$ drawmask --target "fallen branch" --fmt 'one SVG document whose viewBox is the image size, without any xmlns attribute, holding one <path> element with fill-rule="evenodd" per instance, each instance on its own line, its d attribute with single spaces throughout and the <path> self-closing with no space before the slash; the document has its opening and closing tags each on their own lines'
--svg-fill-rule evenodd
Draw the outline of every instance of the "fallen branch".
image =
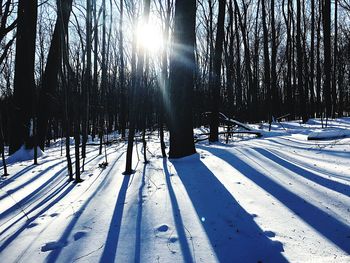
<svg viewBox="0 0 350 263">
<path fill-rule="evenodd" d="M 250 131 L 246 130 L 248 131 L 230 131 L 220 132 L 217 134 L 221 135 L 238 134 L 245 134 L 256 135 L 258 138 L 263 136 L 262 135 L 260 132 L 256 131 Z M 195 143 L 209 139 L 209 137 L 204 137 L 206 138 L 195 138 Z M 197 135 L 198 136 L 208 136 L 211 134 L 209 133 L 204 133 Z"/>
</svg>

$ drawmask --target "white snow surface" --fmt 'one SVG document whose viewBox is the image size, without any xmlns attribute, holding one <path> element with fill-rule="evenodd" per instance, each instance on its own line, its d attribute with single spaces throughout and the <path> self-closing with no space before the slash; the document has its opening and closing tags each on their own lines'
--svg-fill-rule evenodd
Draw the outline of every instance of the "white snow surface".
<svg viewBox="0 0 350 263">
<path fill-rule="evenodd" d="M 134 167 L 136 172 L 130 176 L 122 174 L 125 168 L 126 144 L 124 141 L 107 146 L 108 165 L 104 170 L 97 165 L 104 161 L 104 155 L 98 155 L 98 146 L 88 146 L 85 170 L 82 174 L 83 183 L 68 182 L 64 148 L 62 157 L 59 144 L 55 144 L 38 159 L 40 165 L 33 165 L 33 160 L 9 163 L 8 168 L 9 176 L 0 178 L 0 262 L 209 262 L 350 262 L 350 138 L 308 141 L 308 137 L 311 132 L 327 133 L 329 128 L 350 131 L 350 118 L 343 118 L 329 121 L 329 127 L 322 132 L 320 120 L 312 120 L 306 124 L 288 122 L 273 124 L 271 133 L 267 131 L 268 124 L 261 125 L 263 138 L 247 135 L 240 135 L 230 138 L 227 145 L 223 136 L 220 143 L 210 144 L 204 141 L 196 145 L 197 154 L 184 158 L 169 160 L 161 158 L 160 145 L 156 134 L 149 138 L 147 153 L 150 163 L 142 164 L 141 143 L 134 147 Z M 204 128 L 194 130 L 198 134 L 203 133 Z M 74 148 L 71 153 L 74 162 Z"/>
</svg>

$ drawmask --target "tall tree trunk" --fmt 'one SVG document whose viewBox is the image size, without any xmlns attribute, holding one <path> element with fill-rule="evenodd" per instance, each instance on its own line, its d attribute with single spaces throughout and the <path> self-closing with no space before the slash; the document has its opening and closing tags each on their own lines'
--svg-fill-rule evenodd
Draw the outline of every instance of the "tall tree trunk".
<svg viewBox="0 0 350 263">
<path fill-rule="evenodd" d="M 324 95 L 326 107 L 326 117 L 330 117 L 332 113 L 332 109 L 331 86 L 331 74 L 332 70 L 331 51 L 331 1 L 329 0 L 322 0 L 323 2 L 323 21 L 324 55 L 324 73 L 325 77 L 324 82 Z"/>
<path fill-rule="evenodd" d="M 321 90 L 321 65 L 320 58 L 321 36 L 321 32 L 322 6 L 322 0 L 319 0 L 318 16 L 317 29 L 317 38 L 316 57 L 316 110 L 318 117 L 320 117 L 322 113 L 322 109 Z"/>
<path fill-rule="evenodd" d="M 102 67 L 101 88 L 99 114 L 99 131 L 100 145 L 99 152 L 100 156 L 102 154 L 102 150 L 104 134 L 105 126 L 106 105 L 106 101 L 107 77 L 107 68 L 106 61 L 107 63 L 106 56 L 107 58 L 106 49 L 106 7 L 105 0 L 102 0 L 102 62 L 101 69 Z"/>
<path fill-rule="evenodd" d="M 335 0 L 334 3 L 334 50 L 333 55 L 334 53 L 333 64 L 333 73 L 332 92 L 332 98 L 333 106 L 332 117 L 335 118 L 335 115 L 338 110 L 337 107 L 337 75 L 338 69 L 337 71 L 338 59 L 338 10 L 338 0 Z"/>
<path fill-rule="evenodd" d="M 132 89 L 132 100 L 130 108 L 130 119 L 128 139 L 127 153 L 126 162 L 126 168 L 124 174 L 132 174 L 132 156 L 134 140 L 136 124 L 138 119 L 139 114 L 138 107 L 140 100 L 140 94 L 143 88 L 142 84 L 144 65 L 144 50 L 139 49 L 138 55 L 138 59 L 136 69 L 135 81 L 134 81 Z M 144 0 L 144 4 L 143 19 L 142 24 L 147 24 L 149 19 L 150 5 L 150 0 Z"/>
<path fill-rule="evenodd" d="M 241 45 L 239 33 L 238 16 L 239 11 L 238 6 L 239 5 L 235 5 L 234 19 L 235 23 L 235 27 L 236 45 L 236 93 L 235 91 L 236 97 L 236 108 L 238 117 L 241 117 L 243 112 L 243 108 L 242 101 L 243 103 L 242 92 L 242 86 L 241 65 L 241 60 L 240 47 Z M 242 35 L 244 34 L 243 32 Z"/>
<path fill-rule="evenodd" d="M 241 13 L 237 2 L 236 0 L 234 1 L 235 5 L 235 15 L 237 15 L 240 26 L 242 33 L 243 42 L 244 48 L 244 54 L 245 68 L 247 79 L 247 107 L 249 111 L 250 111 L 255 109 L 255 105 L 253 103 L 253 89 L 254 91 L 253 84 L 252 75 L 251 64 L 251 60 L 250 49 L 248 41 L 247 30 L 246 22 L 245 23 L 243 23 Z M 244 8 L 244 20 L 246 21 L 247 13 L 247 8 Z M 254 119 L 254 115 L 250 115 L 250 119 Z M 243 90 L 241 87 L 242 91 L 242 98 L 243 96 Z M 258 10 L 259 8 L 259 1 L 258 3 Z M 238 32 L 237 31 L 236 36 L 238 36 Z M 238 25 L 237 27 L 236 31 L 237 29 L 238 31 Z"/>
<path fill-rule="evenodd" d="M 169 104 L 166 99 L 169 91 L 168 60 L 168 55 L 167 51 L 169 38 L 169 34 L 171 14 L 171 1 L 167 0 L 166 9 L 166 14 L 164 24 L 164 44 L 162 54 L 162 72 L 160 92 L 159 97 L 160 97 L 159 110 L 159 124 L 160 140 L 162 156 L 164 158 L 166 157 L 166 153 L 165 148 L 166 148 L 164 140 L 164 115 L 166 108 Z"/>
<path fill-rule="evenodd" d="M 287 65 L 286 80 L 286 88 L 285 101 L 285 105 L 286 107 L 285 112 L 290 114 L 293 115 L 292 113 L 293 109 L 292 96 L 292 87 L 291 83 L 292 79 L 292 64 L 292 52 L 291 25 L 290 4 L 288 0 L 287 3 L 287 15 L 285 12 L 285 1 L 283 0 L 282 6 L 283 10 L 283 16 L 285 21 L 286 27 L 287 40 L 286 41 L 286 51 L 285 53 Z"/>
<path fill-rule="evenodd" d="M 120 8 L 119 29 L 119 51 L 120 61 L 119 74 L 120 96 L 120 125 L 121 135 L 123 139 L 125 138 L 126 120 L 126 97 L 125 84 L 124 53 L 124 41 L 123 28 L 124 6 L 124 0 L 120 0 Z"/>
<path fill-rule="evenodd" d="M 279 112 L 279 100 L 278 96 L 277 77 L 277 70 L 276 66 L 277 62 L 277 51 L 276 36 L 275 15 L 275 1 L 271 0 L 271 37 L 272 39 L 271 44 L 272 42 L 271 49 L 271 93 L 272 111 L 272 115 L 276 117 L 278 116 Z"/>
<path fill-rule="evenodd" d="M 213 78 L 210 84 L 210 88 L 212 100 L 212 107 L 210 128 L 210 132 L 209 141 L 214 142 L 218 141 L 219 114 L 220 91 L 221 89 L 221 70 L 222 58 L 224 35 L 225 9 L 226 5 L 225 0 L 219 0 L 219 7 L 217 28 L 215 45 L 213 67 L 213 72 L 212 74 Z"/>
<path fill-rule="evenodd" d="M 39 148 L 40 147 L 43 151 L 45 143 L 48 127 L 49 118 L 51 117 L 53 108 L 58 105 L 58 98 L 55 98 L 55 92 L 57 92 L 58 84 L 58 73 L 59 75 L 62 59 L 62 47 L 63 39 L 67 33 L 70 14 L 72 9 L 72 0 L 57 0 L 57 18 L 47 60 L 45 71 L 43 75 L 43 81 L 42 83 L 39 97 L 38 110 L 37 135 Z"/>
<path fill-rule="evenodd" d="M 259 11 L 260 5 L 260 0 L 258 0 L 257 7 L 255 23 L 254 42 L 254 48 L 253 69 L 253 79 L 252 98 L 252 105 L 251 109 L 254 113 L 255 116 L 251 120 L 255 121 L 259 119 L 260 119 L 261 115 L 257 114 L 258 110 L 258 100 L 259 86 L 260 88 L 259 81 L 259 52 L 260 40 L 258 28 Z"/>
<path fill-rule="evenodd" d="M 310 64 L 310 95 L 311 93 L 310 102 L 310 112 L 312 115 L 312 117 L 314 117 L 315 111 L 314 102 L 315 104 L 315 90 L 314 86 L 315 72 L 314 66 L 315 62 L 315 56 L 314 52 L 315 42 L 315 0 L 311 0 L 311 42 L 310 55 L 311 59 Z"/>
<path fill-rule="evenodd" d="M 85 162 L 86 154 L 86 144 L 88 139 L 89 127 L 89 98 L 91 89 L 92 75 L 91 77 L 92 67 L 91 51 L 92 49 L 92 0 L 87 0 L 86 3 L 86 57 L 85 80 L 85 84 L 82 90 L 82 95 L 84 103 L 83 111 L 82 126 L 82 157 L 83 161 L 82 170 L 84 171 Z"/>
<path fill-rule="evenodd" d="M 297 60 L 297 68 L 298 82 L 298 86 L 300 109 L 300 115 L 302 116 L 303 122 L 307 122 L 306 102 L 304 89 L 303 72 L 303 66 L 304 62 L 303 57 L 303 51 L 301 43 L 302 34 L 301 29 L 301 4 L 300 0 L 297 0 L 297 31 L 296 38 Z"/>
<path fill-rule="evenodd" d="M 229 1 L 228 10 L 229 21 L 228 30 L 228 37 L 227 54 L 226 65 L 227 63 L 226 69 L 227 89 L 228 109 L 230 114 L 232 114 L 234 109 L 234 100 L 233 87 L 234 65 L 234 30 L 233 28 L 234 20 L 233 5 L 232 0 Z"/>
<path fill-rule="evenodd" d="M 30 120 L 33 115 L 33 101 L 35 89 L 34 71 L 35 57 L 36 28 L 37 18 L 37 0 L 27 1 L 29 0 L 18 0 L 17 32 L 16 49 L 14 82 L 13 107 L 11 122 L 10 144 L 9 153 L 12 154 L 20 148 L 22 144 L 27 144 L 29 147 L 30 127 Z"/>
<path fill-rule="evenodd" d="M 72 120 L 70 116 L 72 115 L 72 109 L 71 105 L 72 103 L 71 99 L 72 95 L 71 90 L 71 75 L 68 58 L 68 35 L 66 35 L 60 39 L 61 43 L 62 50 L 62 54 L 60 62 L 60 72 L 61 80 L 63 85 L 64 105 L 64 114 L 65 136 L 65 144 L 67 164 L 68 173 L 69 177 L 69 181 L 73 181 L 73 174 L 72 163 L 70 153 L 70 136 Z"/>
<path fill-rule="evenodd" d="M 173 49 L 171 54 L 170 67 L 170 99 L 171 105 L 169 114 L 170 142 L 170 147 L 169 158 L 177 158 L 187 156 L 196 152 L 194 144 L 193 131 L 192 107 L 194 80 L 195 58 L 194 54 L 195 36 L 196 4 L 196 0 L 176 0 L 175 9 L 173 40 Z"/>
<path fill-rule="evenodd" d="M 98 114 L 96 106 L 97 105 L 97 101 L 98 93 L 97 95 L 98 85 L 98 70 L 99 72 L 98 63 L 98 54 L 99 48 L 98 50 L 99 40 L 98 35 L 99 33 L 98 26 L 99 20 L 98 22 L 97 11 L 97 5 L 95 0 L 93 3 L 94 30 L 94 59 L 93 64 L 94 72 L 92 89 L 90 90 L 91 94 L 91 99 L 92 103 L 95 107 L 93 109 L 91 113 L 92 113 L 91 120 L 93 125 L 92 130 L 92 139 L 94 139 L 97 132 L 97 125 L 98 127 L 97 120 L 97 116 Z"/>
<path fill-rule="evenodd" d="M 266 14 L 265 1 L 262 1 L 262 16 L 263 30 L 264 50 L 264 82 L 266 98 L 265 100 L 266 102 L 266 106 L 268 114 L 268 119 L 270 123 L 271 121 L 272 114 L 271 105 L 271 91 L 270 64 L 268 38 L 268 32 L 266 18 Z"/>
</svg>

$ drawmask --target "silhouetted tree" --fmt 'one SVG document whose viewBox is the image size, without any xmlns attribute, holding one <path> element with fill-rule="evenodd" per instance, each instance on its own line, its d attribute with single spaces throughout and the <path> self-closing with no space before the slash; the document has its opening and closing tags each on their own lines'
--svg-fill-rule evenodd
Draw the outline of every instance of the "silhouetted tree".
<svg viewBox="0 0 350 263">
<path fill-rule="evenodd" d="M 33 117 L 33 103 L 35 96 L 35 85 L 34 74 L 35 52 L 36 32 L 37 14 L 37 0 L 27 1 L 29 0 L 19 0 L 18 5 L 17 32 L 16 48 L 15 71 L 14 81 L 13 104 L 11 120 L 10 147 L 9 151 L 11 155 L 20 148 L 22 144 L 27 144 L 28 147 L 30 135 L 31 118 Z"/>
<path fill-rule="evenodd" d="M 193 94 L 194 80 L 195 58 L 194 54 L 195 34 L 196 8 L 196 0 L 176 0 L 175 5 L 175 10 L 173 39 L 170 63 L 170 99 L 171 105 L 169 114 L 170 144 L 169 158 L 177 158 L 187 156 L 196 152 L 194 147 L 193 128 L 192 110 Z"/>
</svg>

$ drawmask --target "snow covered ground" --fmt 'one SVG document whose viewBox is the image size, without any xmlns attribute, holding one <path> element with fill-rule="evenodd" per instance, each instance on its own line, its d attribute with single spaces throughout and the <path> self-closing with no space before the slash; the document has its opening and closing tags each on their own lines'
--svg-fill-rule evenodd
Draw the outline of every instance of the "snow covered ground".
<svg viewBox="0 0 350 263">
<path fill-rule="evenodd" d="M 98 156 L 98 147 L 89 145 L 85 172 L 81 175 L 84 180 L 81 184 L 67 183 L 65 156 L 61 157 L 59 144 L 54 145 L 39 158 L 39 165 L 34 166 L 31 160 L 15 162 L 12 157 L 8 170 L 10 176 L 0 180 L 0 262 L 209 262 L 350 262 L 350 138 L 346 135 L 330 139 L 324 137 L 330 129 L 350 130 L 350 118 L 343 118 L 327 123 L 331 127 L 323 131 L 319 120 L 312 120 L 304 125 L 294 122 L 274 124 L 271 132 L 267 132 L 267 125 L 259 125 L 264 130 L 262 138 L 241 135 L 230 139 L 228 144 L 221 143 L 209 145 L 206 141 L 197 144 L 197 154 L 177 160 L 161 159 L 157 136 L 151 137 L 148 146 L 149 163 L 144 165 L 134 153 L 135 174 L 124 177 L 126 143 L 122 142 L 108 146 L 107 151 L 109 165 L 103 170 L 97 165 L 104 161 L 104 156 Z M 308 140 L 308 136 L 316 132 L 322 140 Z M 134 150 L 141 151 L 141 143 Z"/>
</svg>

